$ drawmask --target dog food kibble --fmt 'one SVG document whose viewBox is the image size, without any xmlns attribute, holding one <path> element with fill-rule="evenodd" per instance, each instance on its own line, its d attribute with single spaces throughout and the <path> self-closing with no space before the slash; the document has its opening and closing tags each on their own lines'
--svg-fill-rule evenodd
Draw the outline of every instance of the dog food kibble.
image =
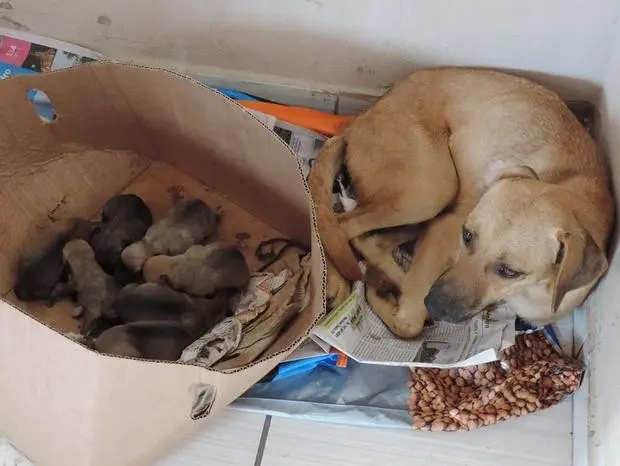
<svg viewBox="0 0 620 466">
<path fill-rule="evenodd" d="M 566 396 L 577 390 L 580 384 L 583 368 L 579 362 L 562 356 L 555 351 L 541 331 L 517 336 L 516 344 L 503 352 L 500 361 L 471 367 L 454 369 L 412 368 L 412 379 L 410 383 L 409 408 L 414 429 L 426 431 L 466 431 L 524 415 L 556 404 Z M 506 360 L 510 364 L 508 369 L 504 369 Z"/>
</svg>

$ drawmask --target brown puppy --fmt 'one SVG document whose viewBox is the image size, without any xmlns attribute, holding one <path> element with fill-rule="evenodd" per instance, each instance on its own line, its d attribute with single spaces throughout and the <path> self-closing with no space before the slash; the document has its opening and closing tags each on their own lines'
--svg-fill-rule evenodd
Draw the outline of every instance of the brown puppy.
<svg viewBox="0 0 620 466">
<path fill-rule="evenodd" d="M 63 250 L 63 256 L 70 270 L 70 279 L 77 293 L 77 300 L 82 310 L 82 322 L 80 331 L 83 335 L 91 336 L 100 329 L 106 319 L 114 320 L 115 316 L 111 311 L 111 306 L 120 288 L 115 280 L 104 272 L 96 261 L 94 252 L 88 243 L 83 240 L 72 240 L 66 244 Z"/>
<path fill-rule="evenodd" d="M 422 330 L 428 309 L 432 317 L 460 320 L 504 302 L 521 317 L 535 323 L 551 322 L 568 313 L 580 304 L 608 267 L 604 253 L 614 216 L 606 167 L 592 139 L 556 94 L 528 80 L 492 71 L 464 69 L 441 69 L 416 72 L 399 84 L 328 143 L 320 153 L 309 179 L 315 201 L 320 235 L 332 262 L 348 280 L 362 278 L 348 241 L 352 241 L 371 266 L 378 267 L 401 291 L 399 299 L 380 299 L 374 286 L 368 286 L 367 298 L 379 316 L 400 337 L 413 337 Z M 376 230 L 410 224 L 422 225 L 410 268 L 406 274 L 397 266 L 390 253 L 364 244 L 365 235 Z M 355 186 L 358 204 L 353 211 L 336 216 L 330 209 L 332 185 L 343 158 Z"/>
<path fill-rule="evenodd" d="M 65 288 L 62 284 L 67 278 L 67 270 L 63 258 L 63 248 L 67 241 L 74 239 L 83 239 L 88 240 L 92 230 L 91 222 L 75 218 L 67 218 L 54 223 L 26 242 L 19 256 L 17 264 L 17 276 L 13 291 L 19 299 L 24 301 L 41 300 L 53 300 L 60 297 L 61 293 Z"/>
<path fill-rule="evenodd" d="M 171 209 L 167 216 L 149 228 L 143 239 L 125 248 L 122 253 L 122 261 L 132 270 L 137 271 L 141 270 L 144 264 L 149 257 L 160 254 L 171 255 L 183 254 L 191 246 L 200 243 L 215 232 L 219 219 L 217 215 L 202 201 L 198 199 L 180 201 Z"/>
<path fill-rule="evenodd" d="M 143 273 L 145 281 L 156 283 L 165 283 L 174 289 L 196 296 L 208 296 L 221 289 L 229 289 L 240 290 L 246 286 L 250 277 L 248 266 L 242 253 L 235 248 L 229 247 L 222 243 L 214 243 L 204 246 L 192 246 L 183 254 L 175 257 L 163 256 L 154 256 L 146 262 Z"/>
<path fill-rule="evenodd" d="M 112 305 L 113 312 L 123 324 L 140 321 L 162 321 L 179 323 L 190 335 L 198 338 L 222 320 L 230 308 L 230 300 L 228 294 L 221 293 L 210 299 L 191 297 L 185 294 L 173 290 L 163 285 L 152 283 L 126 285 L 121 291 Z"/>
<path fill-rule="evenodd" d="M 180 324 L 176 323 L 147 321 L 149 322 L 135 322 L 117 326 L 106 330 L 97 337 L 92 347 L 102 353 L 139 358 L 169 361 L 174 361 L 179 358 L 183 350 L 195 340 Z"/>
</svg>

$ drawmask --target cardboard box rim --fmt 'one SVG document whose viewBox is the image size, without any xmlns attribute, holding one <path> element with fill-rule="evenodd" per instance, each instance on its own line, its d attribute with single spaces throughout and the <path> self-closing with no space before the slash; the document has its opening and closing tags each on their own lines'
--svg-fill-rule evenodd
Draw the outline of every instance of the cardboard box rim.
<svg viewBox="0 0 620 466">
<path fill-rule="evenodd" d="M 74 75 L 83 77 L 88 74 L 85 80 L 99 78 L 95 70 L 114 74 L 115 70 L 135 70 L 141 73 L 154 73 L 166 79 L 182 80 L 188 83 L 187 85 L 207 92 L 211 97 L 205 98 L 205 102 L 209 100 L 218 99 L 220 104 L 228 107 L 230 114 L 237 113 L 236 118 L 250 122 L 254 125 L 258 124 L 263 131 L 268 134 L 272 144 L 276 144 L 286 152 L 281 152 L 294 160 L 297 176 L 295 183 L 301 182 L 305 196 L 306 213 L 303 214 L 309 217 L 310 234 L 313 259 L 313 273 L 314 277 L 311 281 L 311 296 L 308 304 L 302 312 L 310 312 L 309 308 L 319 306 L 321 310 L 309 324 L 304 326 L 303 332 L 297 335 L 290 344 L 272 354 L 268 354 L 245 366 L 225 371 L 218 371 L 196 367 L 202 374 L 216 376 L 217 380 L 212 381 L 216 385 L 221 385 L 219 392 L 214 395 L 216 399 L 226 388 L 226 380 L 237 374 L 250 371 L 253 375 L 260 368 L 262 376 L 278 363 L 300 343 L 324 313 L 325 307 L 326 264 L 321 244 L 317 236 L 315 211 L 307 183 L 303 178 L 302 169 L 296 156 L 289 147 L 279 137 L 269 130 L 257 119 L 240 105 L 217 91 L 191 78 L 170 70 L 164 70 L 152 67 L 137 65 L 103 62 L 79 66 L 68 70 L 59 70 L 40 76 L 17 76 L 0 83 L 0 97 L 2 94 L 1 90 L 13 84 L 21 89 L 40 88 L 45 91 L 44 82 L 54 75 L 70 76 Z M 69 340 L 73 345 L 72 354 L 77 354 L 74 349 L 79 347 L 79 354 L 91 353 L 95 356 L 88 356 L 108 367 L 104 362 L 113 360 L 122 361 L 134 361 L 142 367 L 153 366 L 169 368 L 189 365 L 175 362 L 157 361 L 150 361 L 99 354 L 83 345 L 71 340 L 55 329 L 51 325 L 19 306 L 5 300 L 10 291 L 1 296 L 2 312 L 18 312 L 29 319 L 28 327 L 32 325 L 43 327 L 56 338 L 60 335 L 63 340 Z M 87 461 L 83 457 L 68 461 L 64 458 L 62 466 L 89 464 L 97 465 L 104 464 L 113 458 L 99 460 L 94 456 Z M 142 464 L 142 459 L 146 453 L 141 451 L 135 451 L 136 456 L 127 460 L 132 462 L 126 464 Z M 22 443 L 17 445 L 27 454 L 31 456 L 28 446 Z M 129 179 L 129 184 L 149 168 L 147 167 Z M 51 446 L 47 445 L 36 449 L 39 453 L 50 450 Z M 162 153 L 149 157 L 154 161 L 162 160 Z M 6 114 L 0 110 L 0 124 L 6 118 Z M 247 379 L 246 390 L 256 380 Z M 6 432 L 3 425 L 0 429 L 11 438 L 11 431 Z M 55 459 L 61 458 L 63 454 L 55 451 Z M 34 454 L 32 459 L 40 461 L 40 455 Z M 23 92 L 20 105 L 27 101 Z M 188 424 L 197 424 L 195 420 L 190 420 L 187 415 Z M 179 168 L 192 178 L 193 174 Z M 49 464 L 61 464 L 51 459 Z M 208 187 L 202 180 L 195 178 L 199 182 Z M 10 99 L 9 105 L 18 101 Z M 137 121 L 145 124 L 138 116 Z M 205 377 L 199 377 L 202 382 Z M 221 194 L 226 197 L 227 192 Z M 143 153 L 141 157 L 147 158 Z M 208 411 L 204 417 L 208 417 Z M 233 198 L 232 202 L 237 203 Z M 54 98 L 50 97 L 54 103 Z"/>
</svg>

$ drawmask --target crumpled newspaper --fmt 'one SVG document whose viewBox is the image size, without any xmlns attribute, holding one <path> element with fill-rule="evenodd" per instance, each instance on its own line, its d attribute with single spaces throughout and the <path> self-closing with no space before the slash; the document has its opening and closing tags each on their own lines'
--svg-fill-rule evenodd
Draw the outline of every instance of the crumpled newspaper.
<svg viewBox="0 0 620 466">
<path fill-rule="evenodd" d="M 229 317 L 220 322 L 209 332 L 188 346 L 182 353 L 177 362 L 192 363 L 205 367 L 210 367 L 235 350 L 241 341 L 243 324 L 236 317 Z"/>
<path fill-rule="evenodd" d="M 262 273 L 252 276 L 247 288 L 235 308 L 234 315 L 238 319 L 244 324 L 249 322 L 266 310 L 274 293 L 276 293 L 284 286 L 291 275 L 291 271 L 287 269 L 283 269 L 280 273 L 276 274 L 269 272 Z"/>
<path fill-rule="evenodd" d="M 178 361 L 180 362 L 197 364 L 204 367 L 211 367 L 226 357 L 232 356 L 238 348 L 244 336 L 245 327 L 266 311 L 276 296 L 286 289 L 294 289 L 295 285 L 299 279 L 299 270 L 295 274 L 288 268 L 284 268 L 278 271 L 258 273 L 252 276 L 248 285 L 235 307 L 233 315 L 218 324 L 210 331 L 185 349 Z M 275 325 L 276 330 L 279 325 Z"/>
<path fill-rule="evenodd" d="M 276 340 L 280 335 L 283 329 L 297 314 L 303 310 L 309 300 L 308 295 L 310 268 L 310 255 L 290 254 L 287 259 L 292 263 L 297 263 L 291 267 L 293 270 L 292 275 L 280 289 L 274 293 L 266 309 L 244 325 L 241 341 L 233 353 L 214 366 L 215 369 L 224 370 L 241 367 L 258 359 Z"/>
</svg>

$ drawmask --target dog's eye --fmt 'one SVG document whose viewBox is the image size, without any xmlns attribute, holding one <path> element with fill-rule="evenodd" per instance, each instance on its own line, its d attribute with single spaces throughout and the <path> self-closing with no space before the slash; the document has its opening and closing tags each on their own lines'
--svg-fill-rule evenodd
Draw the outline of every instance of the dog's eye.
<svg viewBox="0 0 620 466">
<path fill-rule="evenodd" d="M 466 227 L 463 227 L 462 232 L 462 239 L 465 246 L 469 246 L 470 245 L 472 241 L 474 236 L 473 232 Z"/>
<path fill-rule="evenodd" d="M 500 263 L 495 266 L 495 273 L 499 276 L 503 278 L 510 279 L 515 279 L 523 275 L 523 273 L 510 268 L 505 264 Z"/>
</svg>

